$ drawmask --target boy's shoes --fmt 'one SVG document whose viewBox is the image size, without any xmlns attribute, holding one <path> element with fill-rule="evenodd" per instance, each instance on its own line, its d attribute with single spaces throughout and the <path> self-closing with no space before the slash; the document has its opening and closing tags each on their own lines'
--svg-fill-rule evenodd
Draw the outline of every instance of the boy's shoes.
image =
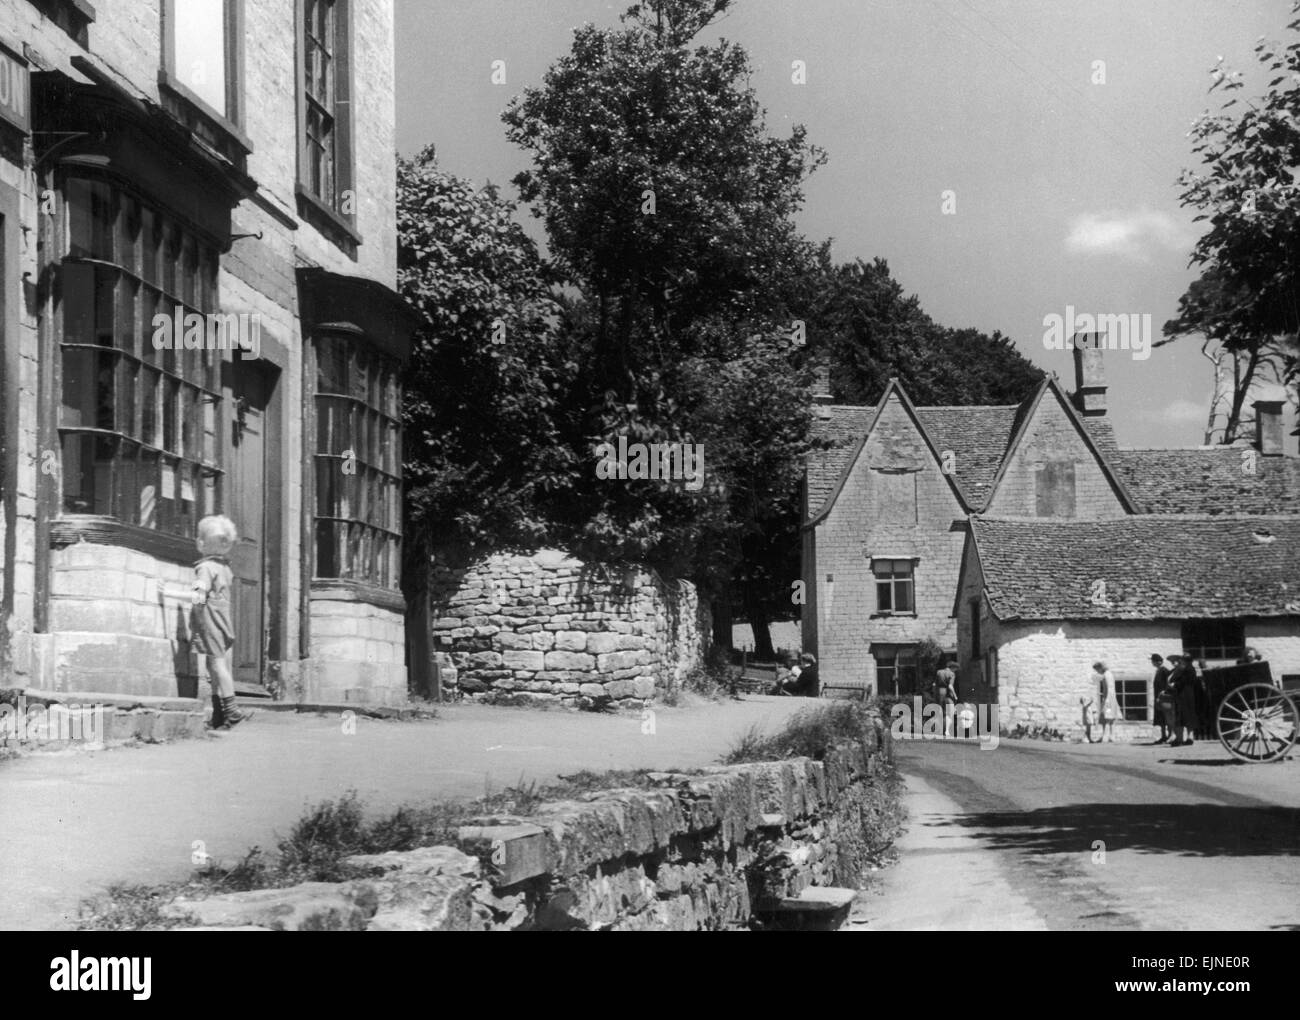
<svg viewBox="0 0 1300 1020">
<path fill-rule="evenodd" d="M 212 713 L 210 724 L 210 728 L 215 729 L 222 728 L 224 721 L 224 711 L 221 698 L 214 693 L 211 697 Z"/>
<path fill-rule="evenodd" d="M 220 698 L 223 715 L 223 721 L 220 728 L 228 730 L 252 717 L 253 712 L 242 712 L 237 708 L 235 696 Z"/>
</svg>

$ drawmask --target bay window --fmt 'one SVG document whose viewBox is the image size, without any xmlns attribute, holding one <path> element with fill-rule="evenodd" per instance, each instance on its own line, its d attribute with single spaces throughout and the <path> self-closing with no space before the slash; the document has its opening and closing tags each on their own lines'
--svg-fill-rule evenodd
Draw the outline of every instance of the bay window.
<svg viewBox="0 0 1300 1020">
<path fill-rule="evenodd" d="M 315 578 L 323 580 L 352 580 L 396 591 L 399 585 L 401 528 L 401 457 L 399 364 L 364 344 L 361 337 L 348 333 L 324 334 L 316 336 L 315 503 Z"/>
<path fill-rule="evenodd" d="M 216 512 L 221 503 L 221 351 L 154 347 L 154 315 L 206 314 L 216 310 L 218 254 L 215 247 L 160 209 L 115 184 L 86 176 L 65 179 L 66 249 L 58 270 L 61 317 L 61 402 L 58 423 L 62 457 L 62 513 L 94 515 L 183 537 L 192 537 L 198 517 Z"/>
</svg>

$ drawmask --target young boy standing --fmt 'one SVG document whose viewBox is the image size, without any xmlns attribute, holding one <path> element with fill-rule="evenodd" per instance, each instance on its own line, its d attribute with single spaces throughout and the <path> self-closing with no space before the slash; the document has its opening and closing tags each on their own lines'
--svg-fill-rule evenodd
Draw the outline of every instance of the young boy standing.
<svg viewBox="0 0 1300 1020">
<path fill-rule="evenodd" d="M 212 688 L 212 728 L 229 729 L 252 716 L 237 709 L 231 661 L 234 643 L 230 598 L 232 579 L 229 555 L 237 539 L 235 524 L 226 516 L 217 515 L 202 518 L 197 525 L 196 547 L 203 557 L 195 564 L 191 621 L 191 638 L 194 650 L 205 656 Z"/>
</svg>

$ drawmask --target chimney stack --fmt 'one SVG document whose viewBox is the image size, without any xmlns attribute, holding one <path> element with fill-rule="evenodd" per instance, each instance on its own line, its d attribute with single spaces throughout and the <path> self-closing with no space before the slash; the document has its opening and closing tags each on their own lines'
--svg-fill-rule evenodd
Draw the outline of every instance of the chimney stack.
<svg viewBox="0 0 1300 1020">
<path fill-rule="evenodd" d="M 1107 410 L 1106 394 L 1107 390 L 1104 367 L 1105 333 L 1076 333 L 1072 339 L 1075 374 L 1075 390 L 1072 396 L 1075 406 L 1084 417 L 1100 417 L 1105 415 Z"/>
<path fill-rule="evenodd" d="M 812 387 L 812 397 L 814 405 L 831 405 L 834 399 L 831 393 L 830 382 L 830 369 L 829 360 L 819 360 L 814 366 L 814 377 Z"/>
<path fill-rule="evenodd" d="M 1283 452 L 1284 435 L 1283 422 L 1283 410 L 1284 402 L 1279 400 L 1257 400 L 1253 403 L 1256 419 L 1256 446 L 1260 453 L 1267 456 L 1281 456 Z"/>
</svg>

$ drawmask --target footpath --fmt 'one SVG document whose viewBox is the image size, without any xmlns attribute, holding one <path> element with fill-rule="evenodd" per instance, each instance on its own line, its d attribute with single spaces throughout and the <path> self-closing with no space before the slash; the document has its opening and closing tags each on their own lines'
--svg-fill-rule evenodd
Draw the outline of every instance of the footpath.
<svg viewBox="0 0 1300 1020">
<path fill-rule="evenodd" d="M 114 882 L 151 883 L 186 879 L 196 850 L 233 863 L 255 844 L 270 852 L 308 806 L 356 790 L 368 810 L 376 812 L 439 799 L 471 799 L 521 783 L 541 785 L 580 770 L 694 768 L 715 763 L 753 725 L 771 731 L 808 703 L 802 699 L 755 696 L 736 702 L 655 709 L 653 716 L 538 711 L 466 704 L 440 706 L 436 720 L 399 721 L 262 711 L 248 724 L 228 733 L 163 745 L 37 753 L 0 764 L 0 930 L 75 928 L 80 901 Z"/>
</svg>

